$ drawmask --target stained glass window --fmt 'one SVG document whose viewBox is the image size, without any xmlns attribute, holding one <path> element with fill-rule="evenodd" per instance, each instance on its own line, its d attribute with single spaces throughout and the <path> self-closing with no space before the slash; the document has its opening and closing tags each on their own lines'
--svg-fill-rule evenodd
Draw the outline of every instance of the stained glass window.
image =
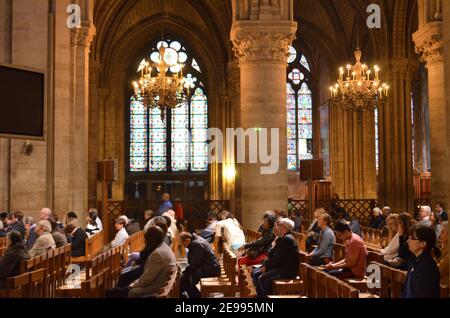
<svg viewBox="0 0 450 318">
<path fill-rule="evenodd" d="M 287 134 L 288 152 L 288 170 L 297 171 L 300 169 L 300 160 L 309 159 L 313 159 L 312 150 L 313 128 L 313 112 L 312 93 L 310 88 L 311 78 L 311 68 L 305 56 L 301 51 L 291 45 L 289 49 L 287 80 L 287 124 L 288 130 Z"/>
<path fill-rule="evenodd" d="M 184 46 L 178 41 L 165 40 L 157 43 L 150 54 L 150 59 L 154 64 L 159 61 L 158 49 L 162 46 L 167 48 L 164 60 L 171 63 L 179 62 L 186 65 L 183 71 L 186 75 L 185 87 L 190 89 L 191 94 L 186 102 L 176 109 L 168 110 L 161 119 L 161 109 L 148 109 L 141 103 L 131 98 L 130 105 L 130 172 L 135 173 L 170 172 L 206 172 L 208 168 L 208 153 L 207 140 L 208 118 L 208 100 L 200 65 L 188 53 Z M 138 73 L 145 65 L 145 60 L 138 65 Z M 168 72 L 176 72 L 179 70 L 172 67 Z"/>
</svg>

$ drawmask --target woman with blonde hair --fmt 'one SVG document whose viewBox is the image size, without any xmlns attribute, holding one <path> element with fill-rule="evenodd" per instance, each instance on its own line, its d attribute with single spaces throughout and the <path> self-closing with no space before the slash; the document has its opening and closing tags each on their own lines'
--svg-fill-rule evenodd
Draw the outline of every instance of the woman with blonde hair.
<svg viewBox="0 0 450 318">
<path fill-rule="evenodd" d="M 385 261 L 391 260 L 397 257 L 400 244 L 400 236 L 398 232 L 399 215 L 395 214 L 390 214 L 392 215 L 389 215 L 386 222 L 387 224 L 387 228 L 389 232 L 388 236 L 390 241 L 389 242 L 386 248 L 385 248 L 380 251 L 383 255 Z"/>
</svg>

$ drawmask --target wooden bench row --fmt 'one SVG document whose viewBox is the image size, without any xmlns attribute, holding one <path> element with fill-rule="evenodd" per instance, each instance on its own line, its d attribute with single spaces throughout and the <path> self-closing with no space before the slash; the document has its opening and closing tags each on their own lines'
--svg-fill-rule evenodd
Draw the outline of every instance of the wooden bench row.
<svg viewBox="0 0 450 318">
<path fill-rule="evenodd" d="M 221 266 L 222 270 L 221 277 L 205 278 L 201 279 L 200 285 L 201 289 L 202 298 L 208 298 L 212 295 L 217 293 L 222 294 L 226 297 L 235 297 L 237 292 L 239 291 L 239 279 L 237 271 L 237 257 L 230 250 L 225 242 L 223 245 L 223 257 Z"/>
</svg>

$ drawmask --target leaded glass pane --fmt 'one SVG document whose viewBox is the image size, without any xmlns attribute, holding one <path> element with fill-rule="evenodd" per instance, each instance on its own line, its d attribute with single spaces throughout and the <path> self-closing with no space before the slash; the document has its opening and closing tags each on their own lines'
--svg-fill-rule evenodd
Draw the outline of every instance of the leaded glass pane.
<svg viewBox="0 0 450 318">
<path fill-rule="evenodd" d="M 311 139 L 313 138 L 312 125 L 299 125 L 299 138 L 304 139 Z"/>
<path fill-rule="evenodd" d="M 311 71 L 310 68 L 309 64 L 305 56 L 303 54 L 300 61 L 300 62 L 309 72 Z"/>
<path fill-rule="evenodd" d="M 290 64 L 295 61 L 295 60 L 297 57 L 297 53 L 296 49 L 292 46 L 289 46 L 289 52 L 288 63 Z"/>
</svg>

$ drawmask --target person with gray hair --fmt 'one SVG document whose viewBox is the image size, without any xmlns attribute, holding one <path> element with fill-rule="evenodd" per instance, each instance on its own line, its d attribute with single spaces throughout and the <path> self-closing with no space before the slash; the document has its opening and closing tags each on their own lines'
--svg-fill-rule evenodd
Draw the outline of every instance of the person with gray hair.
<svg viewBox="0 0 450 318">
<path fill-rule="evenodd" d="M 385 221 L 382 211 L 379 207 L 375 207 L 372 211 L 369 222 L 369 228 L 376 229 L 380 229 L 382 228 L 382 224 L 386 222 Z"/>
<path fill-rule="evenodd" d="M 28 239 L 26 243 L 26 246 L 29 251 L 33 246 L 35 243 L 38 236 L 35 230 L 36 229 L 31 229 L 29 233 Z M 43 208 L 40 212 L 39 216 L 39 220 L 48 220 L 52 215 L 52 210 L 48 208 Z"/>
<path fill-rule="evenodd" d="M 432 223 L 430 219 L 432 211 L 431 210 L 430 206 L 422 206 L 420 207 L 419 216 L 420 220 L 417 224 L 417 226 L 424 226 L 431 227 L 432 225 Z"/>
<path fill-rule="evenodd" d="M 40 255 L 47 253 L 48 250 L 56 248 L 56 244 L 53 237 L 51 233 L 52 228 L 50 222 L 47 220 L 41 220 L 36 224 L 35 232 L 38 237 L 32 248 L 28 252 L 30 259 Z"/>
<path fill-rule="evenodd" d="M 287 218 L 280 218 L 275 223 L 274 230 L 274 234 L 278 237 L 274 247 L 268 252 L 268 258 L 263 262 L 263 266 L 254 270 L 252 274 L 253 281 L 256 288 L 258 297 L 263 298 L 272 294 L 273 288 L 273 281 L 279 279 L 295 279 L 298 273 L 299 263 L 299 255 L 297 242 L 293 236 L 292 231 L 294 227 L 294 222 Z"/>
</svg>

